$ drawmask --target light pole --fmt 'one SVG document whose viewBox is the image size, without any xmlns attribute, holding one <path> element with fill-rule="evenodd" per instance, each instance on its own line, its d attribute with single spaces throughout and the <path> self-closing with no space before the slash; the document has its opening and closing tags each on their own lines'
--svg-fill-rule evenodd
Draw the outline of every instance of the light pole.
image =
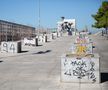
<svg viewBox="0 0 108 90">
<path fill-rule="evenodd" d="M 38 25 L 39 23 L 38 27 L 39 25 L 38 30 L 38 34 L 39 36 L 40 26 L 40 0 L 39 1 L 39 5 L 38 9 L 39 7 L 38 12 L 39 13 L 38 20 Z"/>
</svg>

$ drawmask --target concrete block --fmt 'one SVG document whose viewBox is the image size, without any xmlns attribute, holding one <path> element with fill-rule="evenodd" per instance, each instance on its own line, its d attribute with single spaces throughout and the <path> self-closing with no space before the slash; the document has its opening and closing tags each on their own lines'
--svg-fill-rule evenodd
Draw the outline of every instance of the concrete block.
<svg viewBox="0 0 108 90">
<path fill-rule="evenodd" d="M 82 44 L 78 43 L 75 43 L 71 45 L 71 49 L 70 50 L 72 54 L 92 54 L 93 52 L 92 43 L 80 43 Z"/>
<path fill-rule="evenodd" d="M 57 37 L 61 37 L 62 36 L 62 32 L 57 32 Z"/>
<path fill-rule="evenodd" d="M 76 36 L 76 32 L 74 30 L 72 33 L 72 36 Z"/>
<path fill-rule="evenodd" d="M 14 53 L 20 53 L 21 51 L 21 42 L 1 42 L 1 52 Z"/>
<path fill-rule="evenodd" d="M 61 57 L 61 81 L 64 82 L 69 82 L 73 83 L 71 82 L 76 83 L 74 82 L 79 83 L 99 83 L 100 81 L 100 70 L 99 61 L 99 57 L 97 57 L 94 53 L 94 57 L 87 57 L 77 58 L 77 56 L 75 56 L 69 57 L 65 55 Z"/>
<path fill-rule="evenodd" d="M 79 32 L 76 32 L 76 36 L 79 36 Z"/>
<path fill-rule="evenodd" d="M 58 36 L 57 35 L 57 32 L 53 33 L 52 33 L 55 40 Z"/>
<path fill-rule="evenodd" d="M 40 35 L 38 36 L 38 40 L 40 43 L 44 43 L 47 42 L 47 35 Z"/>
<path fill-rule="evenodd" d="M 43 38 L 43 42 L 47 42 L 47 35 L 44 35 Z"/>
<path fill-rule="evenodd" d="M 38 38 L 24 38 L 24 45 L 27 45 L 38 46 Z"/>
<path fill-rule="evenodd" d="M 42 39 L 42 35 L 38 35 L 40 36 L 37 36 L 39 44 L 41 41 L 42 43 L 43 37 Z"/>
<path fill-rule="evenodd" d="M 86 36 L 90 33 L 88 32 L 80 32 L 80 35 L 82 35 Z"/>
<path fill-rule="evenodd" d="M 47 39 L 48 41 L 52 41 L 54 38 L 53 34 L 51 33 L 52 34 L 47 34 Z"/>
<path fill-rule="evenodd" d="M 90 43 L 91 42 L 91 38 L 90 40 L 89 37 L 86 36 L 82 38 L 78 37 L 76 37 L 75 42 L 76 43 Z"/>
</svg>

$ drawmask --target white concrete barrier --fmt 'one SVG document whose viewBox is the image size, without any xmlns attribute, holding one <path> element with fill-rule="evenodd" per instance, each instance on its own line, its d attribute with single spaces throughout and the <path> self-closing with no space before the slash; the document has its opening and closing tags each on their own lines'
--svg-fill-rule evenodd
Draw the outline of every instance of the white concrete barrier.
<svg viewBox="0 0 108 90">
<path fill-rule="evenodd" d="M 53 34 L 52 32 L 54 39 L 58 37 L 61 37 L 62 36 L 62 32 L 54 32 Z"/>
<path fill-rule="evenodd" d="M 38 38 L 24 38 L 24 45 L 27 45 L 38 46 Z"/>
<path fill-rule="evenodd" d="M 92 49 L 93 44 L 91 43 L 74 43 L 73 45 L 72 43 L 70 50 L 72 54 L 80 54 L 78 55 L 83 54 L 92 54 L 93 52 L 93 47 Z"/>
<path fill-rule="evenodd" d="M 47 34 L 47 41 L 51 41 L 55 38 L 54 37 L 52 33 L 51 34 Z"/>
<path fill-rule="evenodd" d="M 92 57 L 88 56 L 88 57 L 86 56 L 79 58 L 76 56 L 67 56 L 65 55 L 61 57 L 61 81 L 64 82 L 71 82 L 76 83 L 74 82 L 78 83 L 82 83 L 80 82 L 87 83 L 100 83 L 100 71 L 99 58 L 98 54 L 94 54 L 94 56 Z"/>
<path fill-rule="evenodd" d="M 1 42 L 1 52 L 14 53 L 20 53 L 21 51 L 21 42 Z"/>
<path fill-rule="evenodd" d="M 84 35 L 86 36 L 90 33 L 88 32 L 80 32 L 80 35 Z"/>
<path fill-rule="evenodd" d="M 47 42 L 47 35 L 39 35 L 38 37 L 37 35 L 39 43 L 43 43 Z"/>
<path fill-rule="evenodd" d="M 76 36 L 79 36 L 79 32 L 76 32 Z"/>
<path fill-rule="evenodd" d="M 44 35 L 43 38 L 43 42 L 47 42 L 47 35 Z"/>
<path fill-rule="evenodd" d="M 72 36 L 76 36 L 76 32 L 74 30 L 72 33 Z"/>
<path fill-rule="evenodd" d="M 92 40 L 88 38 L 90 37 L 85 36 L 84 38 L 76 37 L 75 39 L 75 43 L 90 43 L 91 41 Z"/>
<path fill-rule="evenodd" d="M 53 33 L 52 33 L 55 40 L 58 36 L 57 35 L 57 32 Z"/>
<path fill-rule="evenodd" d="M 57 32 L 57 37 L 61 37 L 62 36 L 62 32 Z"/>
</svg>

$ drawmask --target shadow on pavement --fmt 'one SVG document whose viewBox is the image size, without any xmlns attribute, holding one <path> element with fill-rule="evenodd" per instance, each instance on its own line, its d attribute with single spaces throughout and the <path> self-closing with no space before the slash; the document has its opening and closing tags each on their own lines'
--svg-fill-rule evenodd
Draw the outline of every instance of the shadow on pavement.
<svg viewBox="0 0 108 90">
<path fill-rule="evenodd" d="M 47 41 L 47 43 L 51 42 L 52 41 Z"/>
<path fill-rule="evenodd" d="M 44 45 L 37 45 L 37 47 L 42 46 Z"/>
<path fill-rule="evenodd" d="M 29 51 L 21 51 L 21 53 L 25 53 Z"/>
<path fill-rule="evenodd" d="M 0 61 L 1 64 L 3 61 Z"/>
<path fill-rule="evenodd" d="M 51 50 L 48 50 L 44 51 L 40 51 L 36 53 L 31 53 L 34 54 L 45 54 L 51 52 Z"/>
<path fill-rule="evenodd" d="M 101 83 L 107 82 L 108 80 L 108 72 L 104 73 L 101 73 Z"/>
</svg>

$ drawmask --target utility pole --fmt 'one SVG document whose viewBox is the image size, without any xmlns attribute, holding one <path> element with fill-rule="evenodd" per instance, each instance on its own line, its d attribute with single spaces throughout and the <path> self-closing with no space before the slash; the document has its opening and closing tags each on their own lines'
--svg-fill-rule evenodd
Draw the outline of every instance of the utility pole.
<svg viewBox="0 0 108 90">
<path fill-rule="evenodd" d="M 88 28 L 85 24 L 85 31 L 88 32 Z"/>
<path fill-rule="evenodd" d="M 39 8 L 38 12 L 39 10 L 38 22 L 39 25 L 38 30 L 38 34 L 39 36 L 40 26 L 40 0 L 39 1 L 39 7 L 37 8 Z"/>
</svg>

